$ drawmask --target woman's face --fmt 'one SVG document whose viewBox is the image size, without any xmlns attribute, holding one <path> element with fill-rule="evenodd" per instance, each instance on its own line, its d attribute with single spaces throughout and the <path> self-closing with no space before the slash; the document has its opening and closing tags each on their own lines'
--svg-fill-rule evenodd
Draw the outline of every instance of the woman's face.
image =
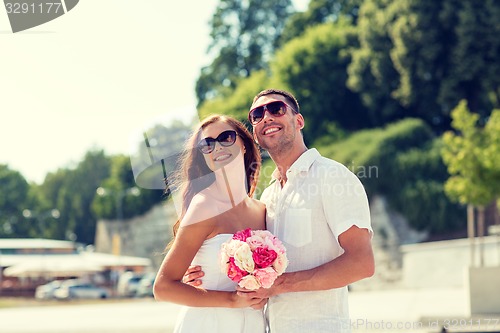
<svg viewBox="0 0 500 333">
<path fill-rule="evenodd" d="M 210 151 L 209 153 L 204 153 L 203 155 L 207 164 L 211 170 L 216 170 L 228 164 L 236 158 L 240 154 L 244 154 L 244 145 L 242 140 L 236 133 L 235 129 L 227 123 L 220 121 L 207 126 L 202 130 L 199 142 L 202 141 L 205 152 Z M 215 141 L 211 139 L 216 139 Z"/>
</svg>

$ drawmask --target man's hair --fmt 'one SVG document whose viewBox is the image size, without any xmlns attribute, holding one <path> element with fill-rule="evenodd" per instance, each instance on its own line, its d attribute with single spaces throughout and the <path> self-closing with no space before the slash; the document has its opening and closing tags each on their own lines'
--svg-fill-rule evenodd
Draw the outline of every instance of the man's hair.
<svg viewBox="0 0 500 333">
<path fill-rule="evenodd" d="M 289 103 L 295 113 L 300 113 L 300 109 L 299 104 L 297 100 L 292 93 L 283 90 L 275 89 L 267 89 L 258 93 L 254 98 L 252 103 L 256 103 L 254 102 L 259 98 L 263 96 L 274 94 L 280 95 L 284 97 Z"/>
</svg>

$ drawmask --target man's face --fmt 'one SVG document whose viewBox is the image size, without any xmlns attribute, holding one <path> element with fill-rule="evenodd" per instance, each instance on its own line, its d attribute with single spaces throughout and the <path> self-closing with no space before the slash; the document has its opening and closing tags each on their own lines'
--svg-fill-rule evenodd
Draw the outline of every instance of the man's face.
<svg viewBox="0 0 500 333">
<path fill-rule="evenodd" d="M 296 135 L 300 135 L 300 130 L 303 126 L 303 117 L 299 114 L 295 114 L 293 110 L 288 106 L 286 112 L 283 116 L 274 116 L 267 111 L 264 114 L 263 118 L 260 122 L 253 126 L 253 130 L 254 138 L 260 146 L 268 151 L 272 154 L 277 154 L 293 146 L 295 141 Z M 253 103 L 250 109 L 251 110 L 257 107 L 265 105 L 274 101 L 282 101 L 289 104 L 284 96 L 276 94 L 261 96 Z"/>
</svg>

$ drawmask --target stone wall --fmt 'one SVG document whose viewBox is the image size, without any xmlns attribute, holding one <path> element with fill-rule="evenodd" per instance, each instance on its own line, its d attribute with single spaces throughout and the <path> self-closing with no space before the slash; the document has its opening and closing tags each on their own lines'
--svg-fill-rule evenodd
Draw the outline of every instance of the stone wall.
<svg viewBox="0 0 500 333">
<path fill-rule="evenodd" d="M 100 220 L 97 222 L 95 242 L 96 252 L 110 253 L 148 258 L 152 260 L 153 265 L 152 269 L 157 270 L 164 256 L 164 251 L 171 238 L 172 232 L 171 228 L 177 219 L 177 215 L 171 201 L 155 206 L 145 214 L 134 218 L 121 221 L 113 220 Z"/>
</svg>

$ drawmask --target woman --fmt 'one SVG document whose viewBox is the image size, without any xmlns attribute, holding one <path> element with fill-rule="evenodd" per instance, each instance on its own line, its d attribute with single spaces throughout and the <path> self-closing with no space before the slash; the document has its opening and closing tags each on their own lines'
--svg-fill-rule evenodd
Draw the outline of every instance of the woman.
<svg viewBox="0 0 500 333">
<path fill-rule="evenodd" d="M 265 324 L 262 309 L 265 299 L 247 299 L 237 296 L 235 289 L 237 284 L 220 271 L 219 254 L 221 244 L 231 238 L 234 232 L 247 228 L 265 229 L 265 206 L 251 197 L 255 189 L 261 160 L 259 152 L 250 134 L 243 124 L 232 118 L 225 116 L 215 115 L 203 120 L 188 141 L 181 163 L 181 188 L 182 200 L 179 220 L 174 226 L 174 239 L 155 279 L 154 294 L 156 299 L 186 305 L 181 312 L 174 333 L 211 332 L 215 333 L 234 332 L 245 332 L 254 333 L 265 332 Z M 204 267 L 203 289 L 182 283 L 183 275 L 191 264 Z"/>
</svg>

